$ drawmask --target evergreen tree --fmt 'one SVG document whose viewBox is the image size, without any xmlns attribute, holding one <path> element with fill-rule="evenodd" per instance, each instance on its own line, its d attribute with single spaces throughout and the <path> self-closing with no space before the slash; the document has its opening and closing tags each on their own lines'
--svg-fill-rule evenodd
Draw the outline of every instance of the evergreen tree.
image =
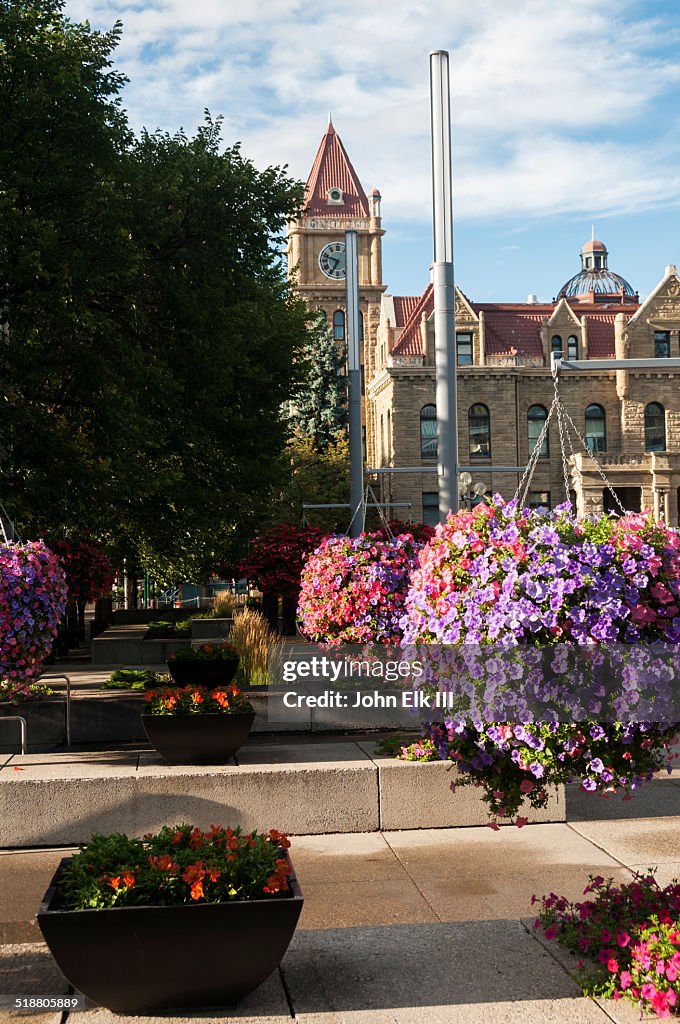
<svg viewBox="0 0 680 1024">
<path fill-rule="evenodd" d="M 300 385 L 292 397 L 290 419 L 293 434 L 310 440 L 314 449 L 322 453 L 347 430 L 347 379 L 341 372 L 345 362 L 345 349 L 338 346 L 329 329 L 325 314 L 320 310 L 313 314 L 307 341 L 303 349 L 303 377 Z"/>
</svg>

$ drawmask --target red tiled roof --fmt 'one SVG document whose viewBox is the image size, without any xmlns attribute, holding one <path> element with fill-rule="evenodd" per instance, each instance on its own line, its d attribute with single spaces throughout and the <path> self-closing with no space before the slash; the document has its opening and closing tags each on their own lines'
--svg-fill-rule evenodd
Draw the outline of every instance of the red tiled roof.
<svg viewBox="0 0 680 1024">
<path fill-rule="evenodd" d="M 353 217 L 369 217 L 368 200 L 344 147 L 332 124 L 330 123 L 322 139 L 308 179 L 305 194 L 306 214 L 312 216 Z M 342 190 L 344 201 L 342 205 L 328 204 L 328 190 L 335 187 Z"/>
<path fill-rule="evenodd" d="M 422 296 L 418 299 L 406 321 L 401 335 L 397 344 L 392 351 L 392 355 L 401 356 L 420 356 L 424 355 L 422 334 L 420 329 L 422 314 L 429 316 L 434 310 L 434 294 L 432 284 L 429 284 Z"/>
<path fill-rule="evenodd" d="M 473 304 L 476 312 L 483 311 L 485 315 L 485 354 L 490 355 L 516 355 L 542 357 L 543 351 L 540 336 L 541 322 L 552 313 L 554 307 L 550 305 L 522 304 Z"/>
<path fill-rule="evenodd" d="M 420 296 L 392 296 L 396 322 L 393 326 L 400 329 L 404 327 L 420 300 Z"/>
<path fill-rule="evenodd" d="M 555 308 L 554 303 L 534 304 L 505 304 L 469 303 L 474 313 L 485 312 L 485 351 L 487 355 L 516 355 L 539 358 L 543 357 L 540 331 L 543 321 L 551 316 Z M 614 333 L 615 318 L 619 310 L 615 303 L 610 306 L 611 311 L 603 310 L 602 305 L 591 303 L 586 305 L 579 303 L 576 308 L 579 318 L 585 313 L 587 320 L 588 354 L 590 358 L 613 358 L 615 354 Z M 429 285 L 421 298 L 407 297 L 394 297 L 395 314 L 398 302 L 414 303 L 405 319 L 404 328 L 392 354 L 398 356 L 420 356 L 424 354 L 420 326 L 423 313 L 428 316 L 434 311 L 433 286 Z"/>
<path fill-rule="evenodd" d="M 613 358 L 615 354 L 615 347 L 614 324 L 616 314 L 595 315 L 591 314 L 587 316 L 587 334 L 588 356 L 592 358 Z"/>
</svg>

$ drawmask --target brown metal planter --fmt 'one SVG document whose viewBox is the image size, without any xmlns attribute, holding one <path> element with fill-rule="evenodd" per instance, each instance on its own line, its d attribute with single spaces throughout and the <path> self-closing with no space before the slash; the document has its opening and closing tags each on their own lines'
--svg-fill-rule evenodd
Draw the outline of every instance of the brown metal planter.
<svg viewBox="0 0 680 1024">
<path fill-rule="evenodd" d="M 159 715 L 141 714 L 142 722 L 149 741 L 168 762 L 175 764 L 224 764 L 247 740 L 255 718 L 254 712 L 172 715 Z"/>
<path fill-rule="evenodd" d="M 60 969 L 75 989 L 113 1012 L 125 1014 L 148 1014 L 158 1011 L 233 1006 L 263 982 L 279 965 L 293 936 L 303 904 L 302 893 L 294 877 L 289 878 L 290 893 L 256 900 L 160 907 L 129 907 L 78 911 L 60 909 L 56 882 L 68 860 L 62 860 L 36 916 L 45 940 Z"/>
</svg>

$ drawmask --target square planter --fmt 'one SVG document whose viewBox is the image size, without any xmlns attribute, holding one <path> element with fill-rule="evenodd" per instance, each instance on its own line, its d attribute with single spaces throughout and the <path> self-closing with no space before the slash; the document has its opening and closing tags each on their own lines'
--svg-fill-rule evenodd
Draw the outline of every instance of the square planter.
<svg viewBox="0 0 680 1024">
<path fill-rule="evenodd" d="M 228 638 L 234 618 L 226 617 L 224 618 L 214 618 L 192 619 L 191 634 L 193 640 L 211 640 L 219 638 L 222 639 Z"/>
<path fill-rule="evenodd" d="M 120 1014 L 147 1014 L 170 1010 L 233 1006 L 263 982 L 277 968 L 293 936 L 303 904 L 303 895 L 293 875 L 289 880 L 290 893 L 262 899 L 213 904 L 125 907 L 77 911 L 60 909 L 57 883 L 69 858 L 62 860 L 36 916 L 45 941 L 61 970 L 73 987 L 100 1005 Z"/>
</svg>

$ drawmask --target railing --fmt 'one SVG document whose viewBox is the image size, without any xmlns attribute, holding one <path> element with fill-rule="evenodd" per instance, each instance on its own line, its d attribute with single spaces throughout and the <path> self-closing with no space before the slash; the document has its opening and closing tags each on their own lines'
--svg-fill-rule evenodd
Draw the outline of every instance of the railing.
<svg viewBox="0 0 680 1024">
<path fill-rule="evenodd" d="M 4 722 L 11 721 L 17 721 L 20 723 L 21 743 L 21 752 L 22 756 L 26 756 L 27 738 L 27 728 L 26 719 L 18 715 L 12 715 L 10 716 L 3 716 L 0 721 Z"/>
<path fill-rule="evenodd" d="M 44 682 L 53 681 L 61 679 L 66 681 L 66 743 L 67 747 L 71 747 L 71 738 L 72 734 L 71 723 L 71 681 L 70 676 L 63 674 L 56 674 L 52 675 L 41 675 L 39 682 Z"/>
</svg>

